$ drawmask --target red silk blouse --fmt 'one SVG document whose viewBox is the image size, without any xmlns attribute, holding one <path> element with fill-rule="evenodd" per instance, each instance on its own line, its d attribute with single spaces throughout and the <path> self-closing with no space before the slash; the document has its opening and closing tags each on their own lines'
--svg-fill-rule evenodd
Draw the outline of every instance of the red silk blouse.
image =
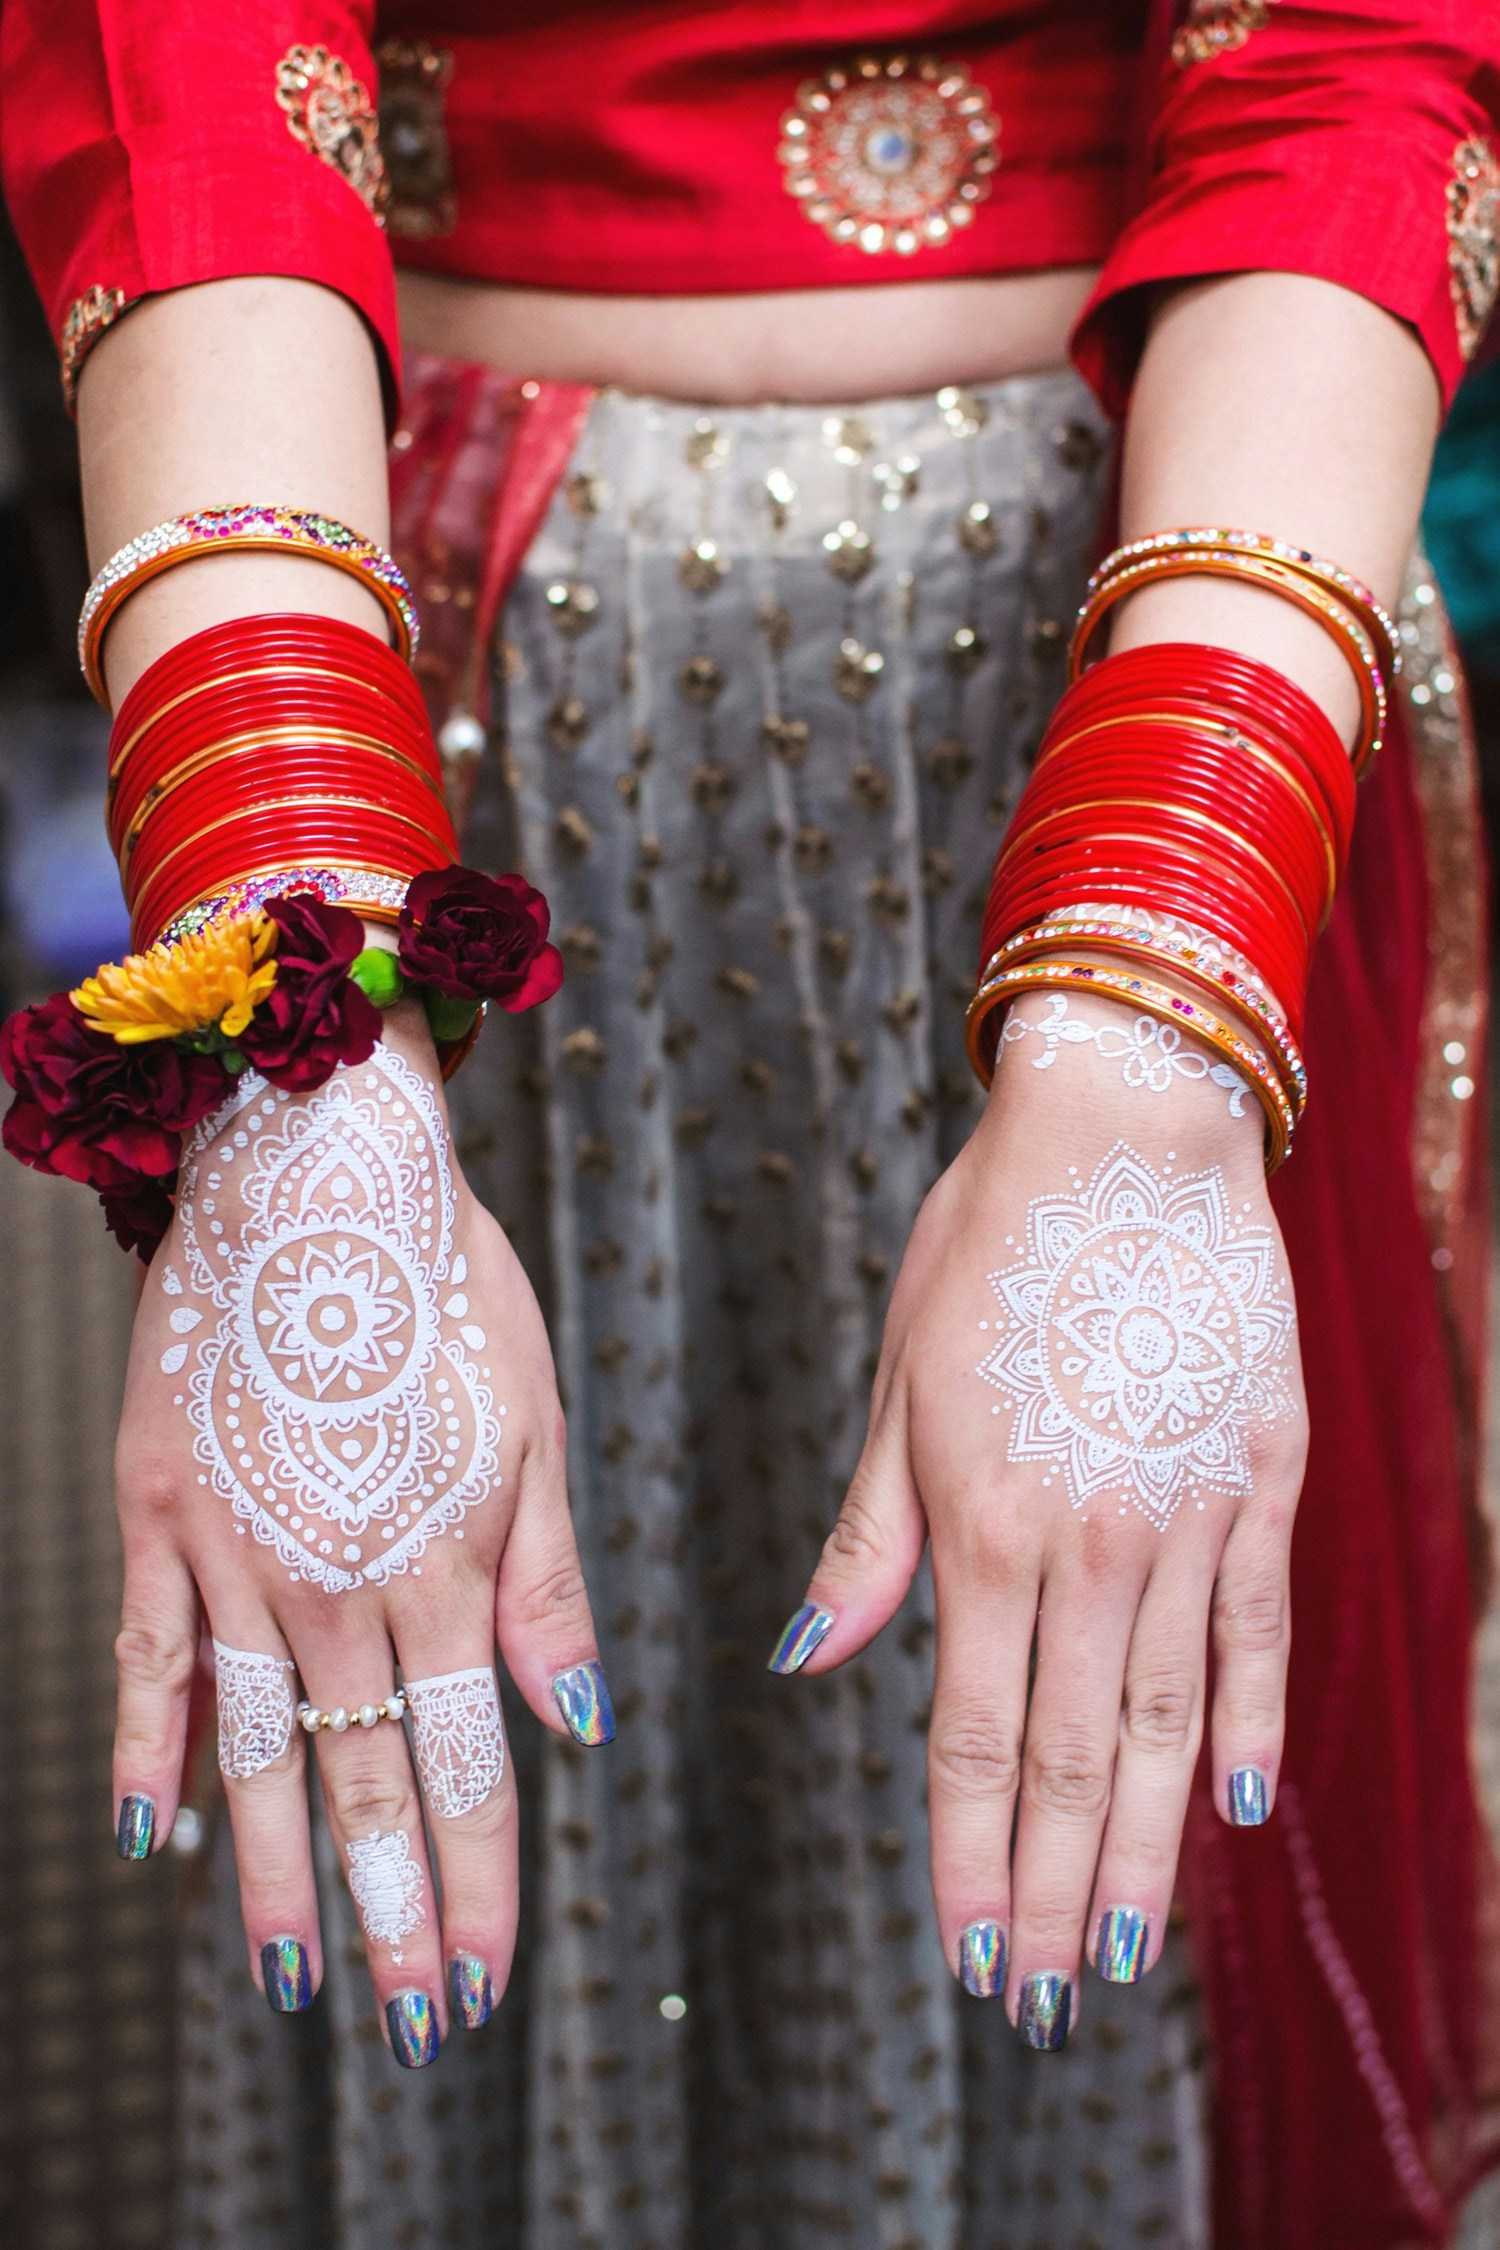
<svg viewBox="0 0 1500 2250">
<path fill-rule="evenodd" d="M 141 295 L 229 275 L 263 271 L 312 278 L 352 298 L 398 364 L 391 259 L 470 278 L 589 291 L 701 293 L 1013 272 L 1102 261 L 1105 272 L 1075 340 L 1080 366 L 1113 408 L 1127 393 L 1147 286 L 1177 277 L 1271 267 L 1321 276 L 1365 295 L 1416 327 L 1449 394 L 1489 314 L 1500 265 L 1500 0 L 1193 0 L 1176 15 L 1145 0 L 730 0 L 708 9 L 662 0 L 407 0 L 377 8 L 371 0 L 8 0 L 0 14 L 0 158 L 9 206 L 58 336 L 69 387 L 92 341 Z"/>
</svg>

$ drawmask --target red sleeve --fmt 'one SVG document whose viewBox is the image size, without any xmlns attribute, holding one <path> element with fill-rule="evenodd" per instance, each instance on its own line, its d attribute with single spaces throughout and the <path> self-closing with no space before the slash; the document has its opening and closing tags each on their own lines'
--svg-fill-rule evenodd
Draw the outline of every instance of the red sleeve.
<svg viewBox="0 0 1500 2250">
<path fill-rule="evenodd" d="M 1076 362 L 1111 413 L 1123 412 L 1143 342 L 1152 284 L 1250 270 L 1290 271 L 1331 281 L 1369 298 L 1417 330 L 1449 399 L 1481 335 L 1500 276 L 1500 0 L 1192 0 L 1157 81 L 1142 205 L 1119 238 L 1073 339 Z"/>
<path fill-rule="evenodd" d="M 242 274 L 287 275 L 325 284 L 357 305 L 387 354 L 388 372 L 399 365 L 393 272 L 381 221 L 384 187 L 371 89 L 377 84 L 369 46 L 375 1 L 371 0 L 5 0 L 0 15 L 0 155 L 7 204 L 58 341 L 69 395 L 86 352 L 109 325 L 145 294 Z"/>
</svg>

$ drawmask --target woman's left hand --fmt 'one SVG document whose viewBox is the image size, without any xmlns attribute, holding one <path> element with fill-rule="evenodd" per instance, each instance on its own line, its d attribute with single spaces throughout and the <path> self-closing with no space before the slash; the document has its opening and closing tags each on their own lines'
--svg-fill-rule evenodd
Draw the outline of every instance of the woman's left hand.
<svg viewBox="0 0 1500 2250">
<path fill-rule="evenodd" d="M 1113 1002 L 1085 994 L 1070 1002 L 1076 1045 L 1018 1036 L 1005 1046 L 983 1121 L 921 1209 L 892 1295 L 863 1456 L 808 1593 L 772 1661 L 774 1670 L 828 1670 L 856 1654 L 896 1613 L 930 1535 L 937 1606 L 936 1678 L 929 1745 L 932 1874 L 944 1952 L 970 1992 L 999 1993 L 1031 2045 L 1063 2044 L 1083 1953 L 1114 1981 L 1133 1981 L 1159 1954 L 1204 1716 L 1207 1641 L 1218 1656 L 1212 1727 L 1214 1802 L 1238 1826 L 1264 1820 L 1275 1797 L 1289 1636 L 1287 1557 L 1305 1457 L 1306 1421 L 1290 1277 L 1266 1191 L 1257 1103 L 1231 1094 L 1191 1045 L 1127 1062 L 1130 1018 Z"/>
</svg>

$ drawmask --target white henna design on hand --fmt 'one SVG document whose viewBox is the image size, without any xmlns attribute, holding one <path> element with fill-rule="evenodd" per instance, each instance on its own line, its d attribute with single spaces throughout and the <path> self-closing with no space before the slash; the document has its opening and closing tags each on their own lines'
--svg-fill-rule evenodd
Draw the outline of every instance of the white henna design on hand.
<svg viewBox="0 0 1500 2250">
<path fill-rule="evenodd" d="M 995 1342 L 976 1372 L 1005 1394 L 1015 1413 L 1007 1448 L 1012 1462 L 1038 1461 L 1062 1476 L 1075 1508 L 1101 1497 L 1136 1509 L 1163 1531 L 1184 1496 L 1204 1507 L 1206 1490 L 1241 1496 L 1252 1489 L 1249 1436 L 1291 1416 L 1295 1406 L 1284 1368 L 1295 1337 L 1295 1312 L 1270 1229 L 1232 1210 L 1221 1169 L 1172 1177 L 1120 1142 L 1103 1160 L 1087 1186 L 1036 1199 L 1028 1206 L 1023 1256 L 989 1278 L 1001 1310 Z"/>
<path fill-rule="evenodd" d="M 213 1640 L 218 1714 L 218 1763 L 227 1778 L 248 1779 L 276 1762 L 290 1743 L 295 1722 L 294 1667 L 290 1660 L 234 1649 Z"/>
<path fill-rule="evenodd" d="M 404 1690 L 413 1725 L 416 1766 L 427 1803 L 435 1814 L 450 1819 L 478 1807 L 500 1783 L 504 1768 L 504 1738 L 497 1684 L 492 1665 L 404 1683 Z"/>
<path fill-rule="evenodd" d="M 421 1866 L 411 1858 L 411 1839 L 403 1829 L 384 1833 L 376 1831 L 347 1845 L 350 1889 L 368 1941 L 394 1948 L 421 1926 L 425 1915 L 425 1879 Z"/>
<path fill-rule="evenodd" d="M 1239 1117 L 1250 1089 L 1245 1077 L 1229 1064 L 1213 1061 L 1176 1026 L 1140 1013 L 1132 1017 L 1128 1026 L 1115 1022 L 1093 1025 L 1070 1016 L 1067 995 L 1053 992 L 1044 996 L 1048 1014 L 1042 1017 L 1024 1016 L 1014 1006 L 1007 1015 L 999 1039 L 1007 1046 L 1034 1035 L 1043 1042 L 1045 1051 L 1034 1057 L 1033 1068 L 1046 1069 L 1055 1062 L 1061 1044 L 1092 1045 L 1104 1060 L 1122 1060 L 1124 1083 L 1158 1093 L 1169 1091 L 1175 1079 L 1206 1080 L 1229 1091 L 1229 1113 Z"/>
<path fill-rule="evenodd" d="M 248 1073 L 223 1111 L 194 1132 L 185 1154 L 179 1208 L 182 1248 L 195 1301 L 175 1303 L 168 1322 L 183 1338 L 160 1362 L 169 1375 L 198 1353 L 185 1395 L 201 1476 L 293 1573 L 337 1593 L 419 1567 L 424 1547 L 497 1487 L 500 1426 L 488 1384 L 484 1331 L 469 1317 L 466 1259 L 452 1256 L 453 1190 L 442 1118 L 422 1078 L 384 1045 L 361 1066 L 341 1073 L 313 1094 L 293 1098 Z"/>
</svg>

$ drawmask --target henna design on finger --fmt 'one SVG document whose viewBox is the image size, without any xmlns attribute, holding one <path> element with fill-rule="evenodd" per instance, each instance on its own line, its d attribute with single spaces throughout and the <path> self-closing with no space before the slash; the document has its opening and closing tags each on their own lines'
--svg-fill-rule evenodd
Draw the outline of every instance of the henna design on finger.
<svg viewBox="0 0 1500 2250">
<path fill-rule="evenodd" d="M 1295 1312 L 1270 1227 L 1248 1221 L 1249 1203 L 1234 1212 L 1220 1168 L 1174 1178 L 1170 1161 L 1160 1174 L 1122 1141 L 1107 1154 L 1086 1186 L 1035 1199 L 1028 1207 L 1022 1256 L 989 1279 L 1000 1308 L 995 1341 L 976 1372 L 1004 1394 L 1014 1413 L 1007 1446 L 1011 1462 L 1041 1462 L 1064 1480 L 1074 1508 L 1105 1498 L 1124 1516 L 1131 1505 L 1162 1531 L 1185 1497 L 1204 1508 L 1206 1491 L 1247 1494 L 1253 1485 L 1248 1437 L 1290 1417 L 1296 1409 L 1285 1369 L 1295 1336 Z"/>
<path fill-rule="evenodd" d="M 195 1350 L 197 1366 L 174 1403 L 187 1407 L 203 1484 L 231 1503 L 241 1529 L 272 1548 L 294 1577 L 338 1593 L 414 1570 L 431 1539 L 451 1527 L 497 1487 L 501 1408 L 491 1398 L 485 1334 L 469 1312 L 466 1259 L 452 1250 L 454 1200 L 446 1131 L 428 1086 L 390 1047 L 378 1046 L 365 1064 L 340 1074 L 312 1094 L 293 1097 L 248 1073 L 225 1108 L 193 1133 L 184 1158 L 178 1220 L 191 1291 L 169 1267 L 170 1327 L 186 1339 L 163 1355 L 162 1372 L 173 1375 Z"/>
<path fill-rule="evenodd" d="M 345 1846 L 349 1865 L 349 1885 L 367 1940 L 392 1949 L 391 1960 L 401 1964 L 400 1942 L 417 1930 L 425 1918 L 425 1878 L 421 1865 L 411 1857 L 411 1838 L 404 1829 L 384 1833 L 376 1831 Z"/>
<path fill-rule="evenodd" d="M 227 1778 L 248 1779 L 275 1763 L 289 1747 L 295 1723 L 294 1666 L 289 1659 L 236 1650 L 215 1639 L 213 1643 L 218 1712 L 218 1763 Z"/>
<path fill-rule="evenodd" d="M 404 1690 L 413 1725 L 415 1761 L 426 1801 L 436 1815 L 450 1819 L 477 1808 L 499 1784 L 504 1771 L 504 1737 L 497 1685 L 493 1665 L 406 1682 Z"/>
</svg>

